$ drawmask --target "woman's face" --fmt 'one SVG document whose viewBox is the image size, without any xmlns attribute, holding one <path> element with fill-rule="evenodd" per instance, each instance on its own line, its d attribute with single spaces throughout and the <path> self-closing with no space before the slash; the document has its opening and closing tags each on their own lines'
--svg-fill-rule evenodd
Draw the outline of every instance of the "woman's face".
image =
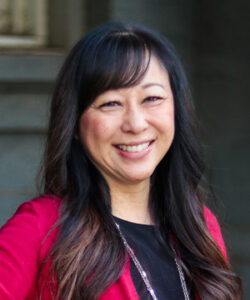
<svg viewBox="0 0 250 300">
<path fill-rule="evenodd" d="M 173 140 L 175 128 L 174 123 L 174 102 L 172 92 L 170 86 L 168 74 L 164 68 L 155 57 L 152 57 L 146 74 L 139 84 L 131 87 L 113 90 L 109 90 L 99 95 L 88 109 L 81 115 L 79 123 L 79 132 L 81 141 L 91 160 L 103 175 L 109 184 L 113 182 L 129 184 L 148 181 L 156 167 L 169 149 Z"/>
</svg>

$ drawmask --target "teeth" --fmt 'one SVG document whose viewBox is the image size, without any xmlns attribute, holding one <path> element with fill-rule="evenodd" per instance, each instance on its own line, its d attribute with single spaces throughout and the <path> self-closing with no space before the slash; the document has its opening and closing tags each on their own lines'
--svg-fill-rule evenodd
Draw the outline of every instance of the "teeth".
<svg viewBox="0 0 250 300">
<path fill-rule="evenodd" d="M 149 142 L 148 142 L 135 146 L 130 146 L 122 145 L 118 145 L 118 148 L 124 151 L 133 152 L 139 152 L 145 149 L 149 146 Z"/>
</svg>

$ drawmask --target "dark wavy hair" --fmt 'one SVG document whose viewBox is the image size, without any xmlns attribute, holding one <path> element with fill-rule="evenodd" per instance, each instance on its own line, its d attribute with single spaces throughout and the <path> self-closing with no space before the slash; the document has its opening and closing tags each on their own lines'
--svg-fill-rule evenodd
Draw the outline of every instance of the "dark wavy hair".
<svg viewBox="0 0 250 300">
<path fill-rule="evenodd" d="M 192 101 L 185 74 L 172 46 L 166 39 L 153 31 L 142 26 L 114 22 L 97 27 L 79 41 L 70 52 L 59 74 L 53 95 L 47 142 L 43 165 L 44 193 L 57 195 L 64 200 L 60 212 L 59 235 L 50 253 L 52 257 L 52 269 L 56 275 L 58 283 L 58 291 L 56 297 L 66 300 L 95 300 L 109 286 L 119 278 L 126 260 L 126 251 L 114 225 L 111 213 L 111 202 L 108 184 L 86 155 L 78 137 L 78 123 L 81 115 L 97 96 L 107 90 L 133 86 L 140 82 L 146 72 L 152 55 L 164 66 L 169 75 L 170 83 L 174 98 L 175 114 L 175 135 L 171 147 L 155 170 L 151 178 L 150 203 L 151 213 L 160 229 L 159 238 L 168 253 L 174 258 L 173 250 L 168 239 L 171 233 L 181 255 L 181 264 L 185 273 L 190 290 L 203 299 L 233 300 L 241 298 L 240 283 L 232 272 L 220 249 L 208 232 L 204 216 L 204 196 L 200 184 L 204 171 L 204 166 L 200 153 L 200 145 L 196 136 Z"/>
</svg>

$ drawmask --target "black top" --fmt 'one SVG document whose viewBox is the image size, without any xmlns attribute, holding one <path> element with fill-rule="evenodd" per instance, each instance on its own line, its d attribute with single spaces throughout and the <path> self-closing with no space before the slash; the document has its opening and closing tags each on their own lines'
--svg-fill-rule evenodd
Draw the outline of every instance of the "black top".
<svg viewBox="0 0 250 300">
<path fill-rule="evenodd" d="M 156 226 L 152 225 L 146 225 L 134 223 L 114 217 L 115 221 L 119 224 L 121 231 L 125 237 L 130 247 L 133 249 L 136 256 L 145 271 L 146 271 L 152 286 L 159 300 L 180 300 L 184 299 L 183 291 L 182 289 L 178 271 L 174 260 L 164 251 L 163 247 L 158 240 L 156 236 Z M 145 289 L 145 285 L 140 275 L 131 258 L 131 275 L 135 286 L 141 300 L 146 300 L 151 299 L 148 292 Z"/>
</svg>

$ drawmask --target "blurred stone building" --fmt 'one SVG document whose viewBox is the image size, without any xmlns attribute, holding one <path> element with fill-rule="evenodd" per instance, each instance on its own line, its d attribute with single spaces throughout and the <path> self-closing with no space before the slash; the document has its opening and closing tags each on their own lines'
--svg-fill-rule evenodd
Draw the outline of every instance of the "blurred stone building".
<svg viewBox="0 0 250 300">
<path fill-rule="evenodd" d="M 234 269 L 241 274 L 244 280 L 246 299 L 250 299 L 250 287 L 247 283 L 250 273 L 250 191 L 249 178 L 250 160 L 249 151 L 250 147 L 249 112 L 250 107 L 249 94 L 249 55 L 250 51 L 249 34 L 250 26 L 249 21 L 250 5 L 247 0 L 208 1 L 202 0 L 104 0 L 0 0 L 0 224 L 4 223 L 15 210 L 19 203 L 36 195 L 35 180 L 44 144 L 50 97 L 56 75 L 66 53 L 72 46 L 86 31 L 103 22 L 114 20 L 143 23 L 156 29 L 166 35 L 174 44 L 186 68 L 193 92 L 198 116 L 200 120 L 202 138 L 204 143 L 207 162 L 210 167 L 208 173 L 219 199 L 220 215 L 224 228 L 224 234 Z"/>
</svg>

